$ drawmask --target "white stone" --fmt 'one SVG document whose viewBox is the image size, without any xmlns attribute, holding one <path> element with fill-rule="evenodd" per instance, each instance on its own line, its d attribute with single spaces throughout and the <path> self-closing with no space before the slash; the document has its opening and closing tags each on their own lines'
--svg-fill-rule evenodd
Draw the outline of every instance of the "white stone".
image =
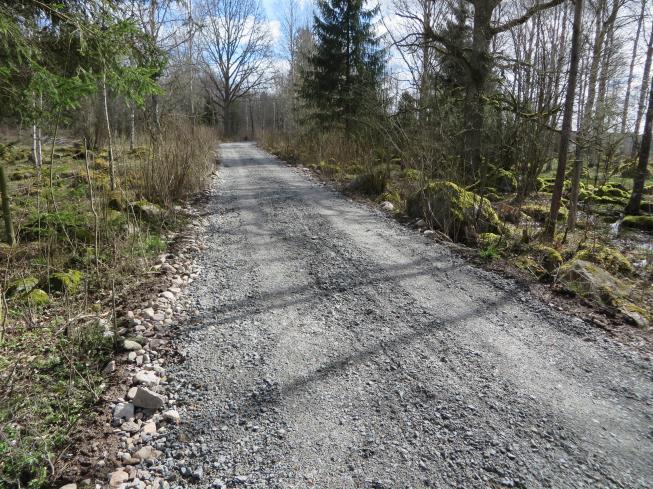
<svg viewBox="0 0 653 489">
<path fill-rule="evenodd" d="M 159 384 L 160 380 L 158 376 L 154 372 L 142 370 L 137 372 L 133 379 L 135 384 L 142 384 L 146 386 L 155 386 Z"/>
<path fill-rule="evenodd" d="M 172 409 L 162 413 L 163 417 L 166 421 L 172 422 L 176 424 L 180 424 L 180 416 L 179 414 L 176 410 Z"/>
</svg>

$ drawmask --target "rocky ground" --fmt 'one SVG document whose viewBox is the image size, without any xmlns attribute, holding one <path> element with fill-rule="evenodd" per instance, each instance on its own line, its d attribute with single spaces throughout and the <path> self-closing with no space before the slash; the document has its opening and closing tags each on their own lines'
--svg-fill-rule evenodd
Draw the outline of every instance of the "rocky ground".
<svg viewBox="0 0 653 489">
<path fill-rule="evenodd" d="M 249 143 L 222 145 L 220 173 L 204 219 L 202 251 L 182 287 L 132 313 L 146 323 L 144 333 L 165 327 L 179 354 L 172 363 L 147 351 L 156 350 L 151 339 L 133 347 L 130 391 L 112 405 L 122 465 L 111 473 L 113 487 L 338 487 L 402 488 L 415 487 L 650 487 L 653 471 L 653 421 L 651 359 L 620 344 L 581 319 L 568 317 L 529 295 L 519 284 L 472 266 L 444 246 L 307 178 L 301 170 L 287 167 Z"/>
</svg>

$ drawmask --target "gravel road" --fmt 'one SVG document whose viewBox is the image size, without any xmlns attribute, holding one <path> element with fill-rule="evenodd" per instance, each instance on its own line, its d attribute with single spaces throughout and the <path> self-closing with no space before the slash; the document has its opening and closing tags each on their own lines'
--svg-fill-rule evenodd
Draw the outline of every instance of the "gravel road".
<svg viewBox="0 0 653 489">
<path fill-rule="evenodd" d="M 189 289 L 196 311 L 190 320 L 179 326 L 178 343 L 186 359 L 171 367 L 170 388 L 182 414 L 183 425 L 169 435 L 166 462 L 174 487 L 366 488 L 605 487 L 653 487 L 653 384 L 651 364 L 582 320 L 567 317 L 535 299 L 516 283 L 468 264 L 450 250 L 362 204 L 355 203 L 245 142 L 221 145 L 221 168 L 207 213 L 206 250 L 199 259 L 204 271 Z"/>
</svg>

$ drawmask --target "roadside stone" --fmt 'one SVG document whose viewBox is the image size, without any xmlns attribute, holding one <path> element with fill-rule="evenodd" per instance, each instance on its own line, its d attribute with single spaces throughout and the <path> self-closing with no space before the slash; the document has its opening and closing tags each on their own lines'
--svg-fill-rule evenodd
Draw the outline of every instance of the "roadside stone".
<svg viewBox="0 0 653 489">
<path fill-rule="evenodd" d="M 142 461 L 146 461 L 153 460 L 157 458 L 162 455 L 162 452 L 153 448 L 153 447 L 148 445 L 141 448 L 136 452 L 132 455 Z"/>
<path fill-rule="evenodd" d="M 138 342 L 131 340 L 124 340 L 123 344 L 123 348 L 128 351 L 136 351 L 141 349 L 142 347 Z"/>
<path fill-rule="evenodd" d="M 69 483 L 71 484 L 67 484 L 63 486 L 62 485 L 60 489 L 77 489 L 77 484 L 73 483 Z"/>
<path fill-rule="evenodd" d="M 121 430 L 122 430 L 129 433 L 134 433 L 139 432 L 140 428 L 139 424 L 133 421 L 127 421 L 120 426 Z"/>
<path fill-rule="evenodd" d="M 160 408 L 164 405 L 165 397 L 148 389 L 143 387 L 137 387 L 133 398 L 133 402 L 134 406 L 139 407 L 146 409 L 151 409 L 155 410 Z"/>
<path fill-rule="evenodd" d="M 175 295 L 171 292 L 167 290 L 162 293 L 161 292 L 161 296 L 168 300 L 170 302 L 174 302 L 176 299 Z"/>
<path fill-rule="evenodd" d="M 134 417 L 134 405 L 131 403 L 125 403 L 123 402 L 116 405 L 113 412 L 113 416 L 115 423 L 123 419 L 128 419 Z"/>
<path fill-rule="evenodd" d="M 116 364 L 114 360 L 111 360 L 113 361 L 108 362 L 106 366 L 103 368 L 102 373 L 105 375 L 107 375 L 114 372 L 116 368 Z"/>
<path fill-rule="evenodd" d="M 160 381 L 159 377 L 153 372 L 149 371 L 142 370 L 137 372 L 133 379 L 135 384 L 142 384 L 149 387 L 158 385 Z"/>
<path fill-rule="evenodd" d="M 167 421 L 172 422 L 176 424 L 180 424 L 180 416 L 179 414 L 176 410 L 173 409 L 163 412 L 163 418 Z"/>
<path fill-rule="evenodd" d="M 119 486 L 130 479 L 128 473 L 121 469 L 119 469 L 109 474 L 109 487 L 121 487 Z"/>
<path fill-rule="evenodd" d="M 385 211 L 394 211 L 395 207 L 393 206 L 395 205 L 388 201 L 383 201 L 381 204 L 381 208 Z"/>
</svg>

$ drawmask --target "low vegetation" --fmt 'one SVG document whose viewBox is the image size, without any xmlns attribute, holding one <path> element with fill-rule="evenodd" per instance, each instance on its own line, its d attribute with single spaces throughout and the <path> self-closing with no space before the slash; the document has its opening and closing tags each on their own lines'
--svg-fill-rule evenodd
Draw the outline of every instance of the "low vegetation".
<svg viewBox="0 0 653 489">
<path fill-rule="evenodd" d="M 0 270 L 3 305 L 0 326 L 0 466 L 0 485 L 41 487 L 57 473 L 58 458 L 67 445 L 70 431 L 86 416 L 105 388 L 103 370 L 116 348 L 116 317 L 113 311 L 116 301 L 121 301 L 146 277 L 155 257 L 166 250 L 169 235 L 185 224 L 184 212 L 175 204 L 203 188 L 215 164 L 213 133 L 205 128 L 192 129 L 177 122 L 165 127 L 166 142 L 161 145 L 150 144 L 129 150 L 125 143 L 114 147 L 116 187 L 111 191 L 106 149 L 86 150 L 82 143 L 59 140 L 54 147 L 53 158 L 37 170 L 29 159 L 29 149 L 19 143 L 6 145 L 2 163 L 9 177 L 8 191 L 12 198 L 12 214 L 16 245 L 0 244 Z"/>
</svg>

